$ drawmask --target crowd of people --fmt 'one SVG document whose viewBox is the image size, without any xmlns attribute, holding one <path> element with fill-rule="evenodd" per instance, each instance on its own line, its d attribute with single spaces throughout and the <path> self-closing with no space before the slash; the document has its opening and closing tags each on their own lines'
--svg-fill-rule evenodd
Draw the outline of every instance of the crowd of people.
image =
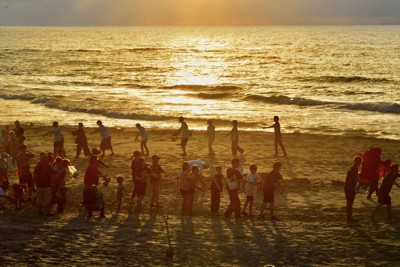
<svg viewBox="0 0 400 267">
<path fill-rule="evenodd" d="M 0 138 L 0 209 L 4 209 L 8 199 L 14 202 L 16 210 L 21 208 L 21 203 L 34 201 L 40 215 L 52 216 L 53 205 L 58 212 L 63 212 L 67 203 L 67 190 L 65 181 L 69 172 L 70 162 L 67 158 L 64 148 L 64 137 L 58 123 L 54 121 L 52 129 L 43 136 L 54 134 L 53 152 L 45 153 L 40 153 L 37 164 L 31 173 L 30 166 L 32 159 L 36 157 L 33 153 L 28 151 L 25 142 L 24 130 L 17 120 L 13 131 L 7 126 L 3 129 Z M 182 197 L 181 214 L 185 216 L 193 216 L 194 193 L 198 190 L 210 190 L 211 213 L 219 214 L 221 193 L 225 187 L 229 197 L 229 204 L 223 216 L 228 219 L 233 215 L 237 219 L 243 216 L 254 217 L 254 196 L 259 188 L 263 193 L 263 200 L 258 213 L 259 218 L 265 218 L 265 208 L 269 207 L 269 219 L 278 220 L 274 213 L 275 207 L 275 200 L 274 193 L 277 186 L 288 187 L 280 174 L 282 166 L 280 162 L 275 162 L 270 173 L 260 175 L 257 171 L 257 165 L 252 164 L 244 175 L 237 153 L 243 154 L 244 150 L 239 146 L 239 139 L 238 122 L 234 119 L 232 130 L 227 134 L 231 136 L 233 157 L 230 167 L 224 172 L 221 166 L 217 166 L 210 185 L 206 183 L 203 174 L 203 170 L 209 168 L 209 164 L 200 160 L 183 161 L 178 180 L 179 190 Z M 131 173 L 134 186 L 133 192 L 129 195 L 124 185 L 124 177 L 118 176 L 116 180 L 118 185 L 116 194 L 117 214 L 122 210 L 123 199 L 130 196 L 130 202 L 135 204 L 130 206 L 136 214 L 142 212 L 142 205 L 149 182 L 152 193 L 150 207 L 159 207 L 160 182 L 167 174 L 159 163 L 160 157 L 153 154 L 151 164 L 147 164 L 143 156 L 149 156 L 150 152 L 147 146 L 148 135 L 143 125 L 135 124 L 138 132 L 133 140 L 138 141 L 140 136 L 140 150 L 133 153 L 131 164 Z M 97 123 L 98 128 L 91 133 L 100 133 L 101 137 L 100 148 L 89 149 L 87 138 L 82 123 L 78 123 L 78 128 L 71 133 L 75 136 L 76 150 L 76 158 L 83 152 L 89 158 L 83 181 L 84 186 L 82 204 L 86 208 L 88 218 L 92 217 L 93 211 L 100 211 L 100 217 L 105 218 L 105 203 L 100 186 L 102 177 L 103 186 L 107 186 L 111 179 L 101 172 L 101 166 L 108 167 L 98 156 L 104 156 L 108 149 L 114 155 L 110 133 L 100 119 Z M 354 158 L 354 163 L 348 172 L 345 183 L 345 190 L 347 218 L 348 222 L 354 222 L 352 209 L 356 193 L 357 184 L 373 184 L 360 178 L 359 171 L 363 163 L 363 156 Z M 391 200 L 389 194 L 393 185 L 400 186 L 395 181 L 399 176 L 397 164 L 393 164 L 385 177 L 381 186 L 377 191 L 379 204 L 372 214 L 373 219 L 383 205 L 387 205 L 388 217 L 391 218 Z M 187 156 L 186 146 L 192 134 L 184 118 L 179 116 L 180 127 L 172 136 L 174 141 L 181 135 L 181 145 L 183 156 Z M 264 128 L 274 128 L 275 138 L 275 156 L 280 145 L 284 157 L 288 155 L 283 144 L 279 121 L 279 117 L 274 116 L 274 124 Z M 212 145 L 215 139 L 215 127 L 212 120 L 207 120 L 208 127 L 206 132 L 209 154 L 215 155 Z M 17 169 L 18 177 L 18 182 L 10 186 L 8 177 L 8 173 Z M 239 193 L 243 190 L 246 198 L 242 207 Z M 12 194 L 6 194 L 10 187 Z"/>
</svg>

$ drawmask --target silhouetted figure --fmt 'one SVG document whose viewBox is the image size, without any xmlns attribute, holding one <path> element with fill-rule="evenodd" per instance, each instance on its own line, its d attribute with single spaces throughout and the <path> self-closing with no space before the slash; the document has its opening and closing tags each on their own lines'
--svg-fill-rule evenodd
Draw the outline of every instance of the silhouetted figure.
<svg viewBox="0 0 400 267">
<path fill-rule="evenodd" d="M 50 203 L 52 199 L 52 191 L 51 184 L 53 172 L 52 168 L 49 166 L 48 161 L 47 155 L 43 153 L 41 156 L 40 160 L 36 167 L 34 171 L 34 177 L 33 179 L 35 183 L 36 187 L 36 203 L 38 210 L 39 215 L 51 216 L 50 209 Z"/>
<path fill-rule="evenodd" d="M 173 134 L 174 137 L 178 136 L 181 132 L 182 133 L 181 146 L 183 152 L 182 156 L 187 156 L 186 148 L 188 141 L 189 137 L 191 136 L 191 132 L 190 132 L 187 124 L 184 120 L 184 116 L 183 118 L 182 116 L 178 119 L 181 124 L 181 126 L 178 130 L 178 131 Z"/>
<path fill-rule="evenodd" d="M 102 121 L 98 120 L 96 124 L 98 125 L 98 129 L 95 130 L 91 133 L 94 133 L 99 132 L 101 136 L 102 139 L 100 145 L 100 149 L 102 152 L 103 157 L 105 155 L 105 151 L 109 149 L 111 150 L 111 156 L 115 155 L 114 154 L 111 142 L 111 136 L 108 131 L 106 127 L 102 124 Z"/>
<path fill-rule="evenodd" d="M 215 125 L 214 125 L 212 120 L 210 118 L 207 122 L 208 126 L 207 129 L 206 136 L 208 139 L 208 147 L 209 155 L 215 155 L 215 153 L 212 147 L 213 144 L 215 139 Z"/>
<path fill-rule="evenodd" d="M 22 145 L 21 144 L 19 153 L 18 153 L 16 161 L 18 170 L 19 184 L 22 184 L 25 188 L 25 185 L 28 189 L 28 201 L 31 201 L 32 192 L 34 191 L 33 177 L 31 172 L 30 169 L 30 165 L 29 163 L 30 159 L 34 158 L 34 154 L 30 152 L 27 151 L 27 149 L 26 145 Z"/>
<path fill-rule="evenodd" d="M 237 157 L 231 160 L 232 167 L 228 168 L 227 171 L 227 189 L 229 196 L 230 202 L 228 207 L 224 214 L 225 219 L 226 218 L 230 218 L 233 212 L 235 214 L 235 218 L 238 219 L 242 216 L 240 215 L 241 209 L 241 205 L 238 193 L 240 187 L 240 183 L 242 179 L 242 175 L 240 171 L 239 170 L 240 165 L 240 161 Z"/>
<path fill-rule="evenodd" d="M 246 178 L 245 181 L 245 190 L 246 200 L 243 209 L 242 214 L 246 215 L 250 216 L 248 217 L 253 217 L 253 213 L 252 212 L 253 210 L 254 196 L 256 193 L 257 189 L 257 185 L 258 185 L 260 181 L 260 177 L 258 173 L 257 172 L 257 167 L 256 165 L 252 165 L 249 167 L 250 173 L 248 173 Z M 246 210 L 247 206 L 249 207 L 249 212 L 247 215 Z"/>
<path fill-rule="evenodd" d="M 53 129 L 46 133 L 44 136 L 52 134 L 54 134 L 54 141 L 53 146 L 54 150 L 54 154 L 55 156 L 58 152 L 58 151 L 60 148 L 64 150 L 64 138 L 62 134 L 61 133 L 61 129 L 57 121 L 56 121 L 54 122 L 53 123 Z M 60 155 L 63 157 L 64 157 L 64 155 Z"/>
<path fill-rule="evenodd" d="M 353 165 L 351 167 L 348 171 L 346 177 L 345 185 L 344 188 L 346 200 L 347 201 L 346 208 L 347 221 L 350 222 L 356 221 L 353 218 L 352 213 L 353 205 L 356 194 L 356 187 L 357 183 L 359 180 L 359 168 L 362 162 L 362 158 L 360 157 L 355 157 L 353 161 Z"/>
<path fill-rule="evenodd" d="M 105 207 L 105 203 L 103 198 L 103 194 L 101 190 L 98 190 L 96 185 L 92 185 L 92 186 L 85 188 L 83 192 L 83 204 L 87 211 L 87 218 L 89 219 L 93 216 L 93 211 L 100 211 L 100 218 L 105 218 L 105 211 L 104 213 Z"/>
<path fill-rule="evenodd" d="M 283 153 L 283 156 L 287 156 L 287 154 L 284 146 L 282 140 L 282 135 L 280 127 L 279 118 L 278 116 L 274 116 L 274 124 L 270 126 L 263 128 L 274 128 L 274 134 L 275 138 L 274 140 L 275 154 L 273 155 L 277 156 L 278 154 L 278 145 L 280 146 Z"/>
<path fill-rule="evenodd" d="M 136 127 L 139 131 L 137 135 L 136 136 L 134 141 L 138 141 L 139 136 L 141 137 L 141 141 L 140 145 L 141 147 L 141 151 L 142 155 L 146 156 L 149 155 L 149 150 L 147 146 L 148 136 L 147 132 L 146 132 L 145 128 L 138 123 L 137 122 Z M 146 150 L 146 153 L 144 153 L 144 150 Z"/>
<path fill-rule="evenodd" d="M 104 176 L 100 171 L 98 167 L 98 161 L 97 156 L 93 155 L 92 155 L 89 160 L 87 168 L 85 173 L 84 180 L 84 184 L 87 189 L 93 185 L 99 186 L 99 178 L 103 176 Z"/>
<path fill-rule="evenodd" d="M 231 144 L 232 154 L 233 156 L 237 156 L 237 152 L 239 152 L 241 155 L 242 156 L 244 152 L 244 148 L 243 150 L 239 145 L 239 138 L 238 127 L 238 123 L 237 119 L 232 121 L 233 127 L 229 133 L 227 134 L 231 136 Z"/>
<path fill-rule="evenodd" d="M 213 180 L 211 186 L 211 212 L 213 213 L 217 213 L 219 212 L 220 204 L 220 194 L 223 190 L 223 180 L 225 179 L 223 174 L 222 173 L 222 167 L 218 166 L 220 167 L 216 167 L 216 172 L 213 178 Z"/>
<path fill-rule="evenodd" d="M 132 178 L 134 185 L 134 190 L 132 193 L 131 200 L 133 201 L 136 196 L 137 198 L 137 204 L 135 210 L 135 212 L 140 213 L 142 209 L 142 203 L 144 196 L 145 198 L 147 184 L 147 180 L 149 176 L 149 171 L 146 165 L 146 164 L 145 160 L 141 157 L 141 153 L 139 151 L 135 151 L 133 157 L 134 155 L 134 157 L 131 163 L 131 170 Z"/>
<path fill-rule="evenodd" d="M 280 181 L 282 181 L 287 186 L 283 179 L 281 173 L 280 175 L 281 167 L 281 163 L 276 161 L 273 165 L 273 170 L 269 173 L 267 175 L 264 179 L 263 194 L 264 192 L 263 202 L 261 206 L 260 211 L 259 217 L 264 218 L 264 211 L 266 207 L 267 204 L 269 204 L 270 218 L 270 220 L 278 220 L 278 218 L 274 216 L 274 207 L 275 201 L 274 194 L 276 186 L 276 184 Z"/>
<path fill-rule="evenodd" d="M 78 125 L 78 129 L 72 132 L 72 135 L 75 136 L 75 143 L 77 144 L 76 151 L 76 157 L 79 157 L 82 149 L 83 149 L 84 155 L 87 156 L 91 155 L 90 149 L 89 149 L 86 135 L 84 130 L 83 123 L 79 122 Z"/>
<path fill-rule="evenodd" d="M 375 209 L 372 215 L 372 219 L 374 219 L 376 214 L 383 205 L 387 205 L 387 216 L 390 221 L 391 217 L 391 198 L 389 194 L 392 188 L 393 184 L 400 188 L 400 184 L 396 183 L 395 180 L 399 177 L 400 177 L 397 164 L 395 164 L 391 166 L 390 171 L 385 177 L 379 189 L 378 203 L 379 203 L 377 207 Z"/>
<path fill-rule="evenodd" d="M 24 131 L 24 130 L 21 126 L 19 121 L 17 121 L 19 120 L 15 121 L 15 128 L 13 129 L 13 133 L 14 132 L 16 137 L 17 137 L 20 144 L 23 144 L 25 140 Z"/>
</svg>

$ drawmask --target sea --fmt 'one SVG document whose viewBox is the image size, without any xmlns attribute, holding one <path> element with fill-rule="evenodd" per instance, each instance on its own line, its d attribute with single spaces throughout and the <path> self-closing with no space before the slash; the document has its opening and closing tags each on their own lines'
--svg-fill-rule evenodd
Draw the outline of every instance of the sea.
<svg viewBox="0 0 400 267">
<path fill-rule="evenodd" d="M 71 27 L 0 27 L 0 125 L 10 124 L 18 119 L 23 124 L 48 125 L 57 120 L 61 125 L 75 125 L 82 121 L 86 126 L 95 127 L 99 118 L 106 126 L 132 127 L 139 122 L 147 128 L 179 128 L 178 117 L 183 115 L 191 129 L 206 130 L 208 119 L 213 119 L 217 130 L 230 130 L 232 120 L 238 120 L 240 131 L 273 131 L 261 127 L 273 124 L 273 116 L 279 116 L 283 133 L 359 136 L 400 140 L 400 26 L 270 26 L 248 27 L 95 27 L 91 28 Z"/>
</svg>

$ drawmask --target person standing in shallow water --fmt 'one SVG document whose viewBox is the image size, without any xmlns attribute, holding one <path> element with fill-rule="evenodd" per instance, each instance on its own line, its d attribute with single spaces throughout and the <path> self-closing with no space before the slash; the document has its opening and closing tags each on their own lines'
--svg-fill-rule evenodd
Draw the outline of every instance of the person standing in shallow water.
<svg viewBox="0 0 400 267">
<path fill-rule="evenodd" d="M 264 129 L 269 128 L 274 128 L 274 134 L 275 138 L 274 142 L 275 152 L 274 156 L 277 156 L 278 154 L 278 145 L 280 146 L 284 157 L 288 155 L 287 154 L 284 146 L 282 140 L 282 135 L 280 127 L 279 118 L 278 116 L 274 116 L 274 124 L 270 126 L 264 127 L 263 127 Z"/>
<path fill-rule="evenodd" d="M 139 136 L 141 137 L 141 141 L 140 145 L 141 147 L 141 151 L 142 155 L 147 156 L 149 155 L 149 150 L 147 146 L 148 136 L 148 135 L 145 129 L 142 125 L 138 123 L 137 122 L 136 127 L 139 131 L 134 140 L 135 142 L 138 141 Z M 146 150 L 146 153 L 144 153 L 144 150 Z"/>
<path fill-rule="evenodd" d="M 233 156 L 237 156 L 237 152 L 239 152 L 241 155 L 242 156 L 244 152 L 244 148 L 243 150 L 239 145 L 239 140 L 238 127 L 238 123 L 237 119 L 232 121 L 233 127 L 229 133 L 227 134 L 231 136 L 231 144 L 232 154 Z"/>
<path fill-rule="evenodd" d="M 215 125 L 214 125 L 212 120 L 210 118 L 207 122 L 208 126 L 207 129 L 206 136 L 208 139 L 208 147 L 209 155 L 215 155 L 215 153 L 212 147 L 213 144 L 215 139 Z"/>
<path fill-rule="evenodd" d="M 180 116 L 179 119 L 178 119 L 181 124 L 181 126 L 173 135 L 173 137 L 175 137 L 182 133 L 181 147 L 183 151 L 182 157 L 183 156 L 187 156 L 186 148 L 188 141 L 189 137 L 191 136 L 191 132 L 190 132 L 187 124 L 185 121 L 184 117 Z"/>
</svg>

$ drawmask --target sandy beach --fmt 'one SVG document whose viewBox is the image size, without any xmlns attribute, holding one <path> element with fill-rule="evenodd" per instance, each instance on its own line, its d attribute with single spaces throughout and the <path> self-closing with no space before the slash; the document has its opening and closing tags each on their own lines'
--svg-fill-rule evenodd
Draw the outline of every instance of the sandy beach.
<svg viewBox="0 0 400 267">
<path fill-rule="evenodd" d="M 346 223 L 345 202 L 343 187 L 333 185 L 331 180 L 344 180 L 356 151 L 363 151 L 371 146 L 380 146 L 383 151 L 382 159 L 390 159 L 399 164 L 400 141 L 367 138 L 352 136 L 330 136 L 298 134 L 284 134 L 284 141 L 289 157 L 273 157 L 273 133 L 240 131 L 240 144 L 245 150 L 244 156 L 240 158 L 242 168 L 246 170 L 252 164 L 257 164 L 259 172 L 268 172 L 275 161 L 282 162 L 282 174 L 289 184 L 289 189 L 276 194 L 276 215 L 282 220 L 275 222 L 258 218 L 224 219 L 222 215 L 230 201 L 225 189 L 222 194 L 220 216 L 212 216 L 210 209 L 210 192 L 195 192 L 194 217 L 181 217 L 180 212 L 181 196 L 177 187 L 176 180 L 183 160 L 201 159 L 210 163 L 211 167 L 204 174 L 209 185 L 216 166 L 222 166 L 225 173 L 231 159 L 230 140 L 226 132 L 217 132 L 214 148 L 216 156 L 211 159 L 208 155 L 205 132 L 195 131 L 188 144 L 188 156 L 183 159 L 178 141 L 171 141 L 171 135 L 175 130 L 148 130 L 150 155 L 156 154 L 161 157 L 160 163 L 169 176 L 161 181 L 160 208 L 149 207 L 151 192 L 148 188 L 144 203 L 144 211 L 140 214 L 128 213 L 129 202 L 125 202 L 121 213 L 116 215 L 114 204 L 117 184 L 114 179 L 108 187 L 102 189 L 106 200 L 106 219 L 100 220 L 97 213 L 91 220 L 86 219 L 86 212 L 79 204 L 82 198 L 83 178 L 88 158 L 74 158 L 75 146 L 71 132 L 74 128 L 61 126 L 65 140 L 66 153 L 79 172 L 78 178 L 67 180 L 67 191 L 68 204 L 65 212 L 51 217 L 39 217 L 31 203 L 24 203 L 22 210 L 14 211 L 11 203 L 7 204 L 8 209 L 0 212 L 0 266 L 7 266 L 119 266 L 263 266 L 269 264 L 277 266 L 314 266 L 319 265 L 342 266 L 395 266 L 400 264 L 400 190 L 394 186 L 391 194 L 393 203 L 393 219 L 387 222 L 384 208 L 374 222 L 370 218 L 378 197 L 374 195 L 372 201 L 366 199 L 366 194 L 357 194 L 354 206 L 354 216 L 360 222 L 351 224 Z M 140 150 L 140 144 L 132 142 L 137 131 L 133 128 L 109 128 L 116 156 L 112 157 L 107 154 L 102 160 L 110 166 L 101 170 L 112 178 L 120 175 L 125 177 L 125 186 L 130 193 L 133 188 L 130 175 L 130 159 L 133 151 Z M 35 153 L 52 151 L 53 137 L 42 137 L 50 128 L 23 125 L 28 149 Z M 166 259 L 165 253 L 168 246 L 164 216 L 168 216 L 172 246 L 175 252 L 173 259 Z M 93 129 L 85 128 L 90 147 L 98 147 L 100 140 L 99 134 L 88 134 Z M 255 198 L 255 211 L 258 212 L 263 193 L 259 192 Z M 243 206 L 246 197 L 241 191 L 240 198 Z M 11 183 L 18 181 L 14 173 L 11 177 Z M 36 158 L 32 163 L 32 169 L 36 163 Z M 152 163 L 149 156 L 146 163 Z"/>
</svg>

